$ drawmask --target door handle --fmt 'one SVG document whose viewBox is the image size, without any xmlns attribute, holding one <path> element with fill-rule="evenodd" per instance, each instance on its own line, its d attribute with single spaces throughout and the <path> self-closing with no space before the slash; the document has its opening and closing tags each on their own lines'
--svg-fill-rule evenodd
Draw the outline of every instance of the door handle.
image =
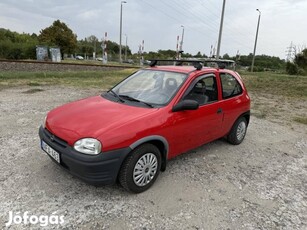
<svg viewBox="0 0 307 230">
<path fill-rule="evenodd" d="M 218 108 L 217 113 L 218 114 L 222 113 L 223 112 L 222 108 Z"/>
</svg>

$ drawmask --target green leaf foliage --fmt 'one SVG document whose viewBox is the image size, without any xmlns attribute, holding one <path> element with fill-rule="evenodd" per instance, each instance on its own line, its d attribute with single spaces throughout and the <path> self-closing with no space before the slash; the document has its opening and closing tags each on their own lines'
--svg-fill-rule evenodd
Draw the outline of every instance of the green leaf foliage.
<svg viewBox="0 0 307 230">
<path fill-rule="evenodd" d="M 27 58 L 34 59 L 36 55 L 36 53 L 35 49 L 38 42 L 37 36 L 36 34 L 32 34 L 32 35 L 24 33 L 20 34 L 6 29 L 0 28 L 0 58 L 9 59 L 29 59 Z"/>
<path fill-rule="evenodd" d="M 62 55 L 65 53 L 70 54 L 74 53 L 77 47 L 77 37 L 73 32 L 65 23 L 60 21 L 61 20 L 55 20 L 52 25 L 40 31 L 39 40 L 42 44 L 45 44 L 49 46 L 56 46 L 60 48 L 61 50 Z"/>
</svg>

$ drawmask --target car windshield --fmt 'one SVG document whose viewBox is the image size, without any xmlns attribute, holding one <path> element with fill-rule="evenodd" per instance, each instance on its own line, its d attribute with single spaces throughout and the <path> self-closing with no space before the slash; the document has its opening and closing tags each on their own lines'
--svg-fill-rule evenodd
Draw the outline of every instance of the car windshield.
<svg viewBox="0 0 307 230">
<path fill-rule="evenodd" d="M 182 84 L 187 77 L 187 75 L 183 73 L 172 72 L 151 70 L 140 70 L 129 77 L 120 83 L 111 90 L 114 93 L 119 97 L 124 100 L 129 100 L 137 102 L 144 103 L 148 105 L 164 105 L 168 103 L 175 94 Z"/>
</svg>

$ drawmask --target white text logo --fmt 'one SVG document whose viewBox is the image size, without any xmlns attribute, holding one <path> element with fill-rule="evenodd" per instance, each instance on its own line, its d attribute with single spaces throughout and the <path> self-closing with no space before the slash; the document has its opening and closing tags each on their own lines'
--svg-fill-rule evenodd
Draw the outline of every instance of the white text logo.
<svg viewBox="0 0 307 230">
<path fill-rule="evenodd" d="M 15 214 L 11 211 L 9 211 L 9 221 L 6 223 L 5 224 L 7 227 L 14 224 L 23 224 L 27 225 L 28 224 L 32 224 L 34 225 L 38 224 L 43 227 L 50 225 L 48 224 L 54 225 L 63 224 L 64 222 L 64 217 L 63 215 L 59 216 L 54 214 L 57 212 L 53 212 L 50 216 L 46 215 L 38 215 L 40 216 L 35 215 L 31 215 L 27 214 L 29 213 L 28 211 L 24 212 L 21 216 L 20 212 L 16 212 Z"/>
</svg>

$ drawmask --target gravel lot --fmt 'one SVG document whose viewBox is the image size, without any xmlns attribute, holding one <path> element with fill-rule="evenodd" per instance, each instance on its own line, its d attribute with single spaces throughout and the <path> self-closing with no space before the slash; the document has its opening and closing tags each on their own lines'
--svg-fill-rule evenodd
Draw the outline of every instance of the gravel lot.
<svg viewBox="0 0 307 230">
<path fill-rule="evenodd" d="M 128 193 L 117 185 L 97 188 L 86 184 L 70 175 L 50 160 L 48 156 L 39 149 L 38 129 L 47 111 L 63 103 L 99 93 L 97 90 L 84 90 L 60 87 L 41 87 L 41 91 L 25 87 L 0 90 L 0 97 L 0 228 L 5 228 L 10 211 L 23 213 L 28 211 L 30 215 L 63 215 L 65 222 L 61 225 L 50 225 L 46 228 L 87 229 L 283 229 L 307 229 L 307 140 L 306 125 L 290 125 L 252 117 L 245 141 L 240 146 L 233 146 L 222 140 L 218 140 L 174 159 L 169 162 L 167 170 L 161 174 L 152 188 L 144 193 L 135 195 Z M 12 225 L 9 229 L 42 228 L 38 225 Z"/>
</svg>

